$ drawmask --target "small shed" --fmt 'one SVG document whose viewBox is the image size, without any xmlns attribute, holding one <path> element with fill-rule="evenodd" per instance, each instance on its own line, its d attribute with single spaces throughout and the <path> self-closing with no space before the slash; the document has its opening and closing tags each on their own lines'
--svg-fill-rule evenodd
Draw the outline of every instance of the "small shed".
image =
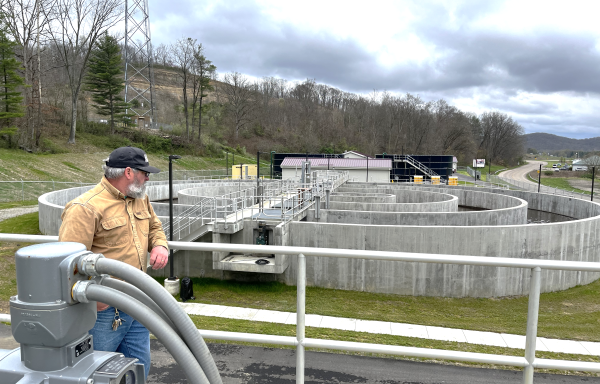
<svg viewBox="0 0 600 384">
<path fill-rule="evenodd" d="M 343 158 L 361 159 L 365 159 L 369 157 L 368 156 L 354 151 L 347 151 L 342 154 Z"/>
<path fill-rule="evenodd" d="M 371 182 L 390 182 L 390 173 L 392 166 L 392 161 L 389 159 L 374 159 L 366 158 L 362 159 L 356 158 L 308 158 L 312 170 L 328 170 L 349 171 L 350 180 L 354 181 Z M 299 179 L 301 176 L 303 162 L 308 160 L 305 158 L 300 158 L 286 157 L 281 164 L 283 179 Z"/>
</svg>

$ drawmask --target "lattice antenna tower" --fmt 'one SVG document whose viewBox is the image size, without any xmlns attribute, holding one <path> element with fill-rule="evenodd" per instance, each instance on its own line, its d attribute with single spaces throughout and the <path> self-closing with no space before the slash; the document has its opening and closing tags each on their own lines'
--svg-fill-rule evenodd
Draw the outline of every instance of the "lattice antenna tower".
<svg viewBox="0 0 600 384">
<path fill-rule="evenodd" d="M 153 59 L 148 6 L 148 0 L 125 0 L 125 101 L 136 105 L 126 112 L 137 116 L 139 125 L 144 117 L 144 124 L 153 127 L 156 123 L 156 115 L 154 95 L 154 82 Z"/>
</svg>

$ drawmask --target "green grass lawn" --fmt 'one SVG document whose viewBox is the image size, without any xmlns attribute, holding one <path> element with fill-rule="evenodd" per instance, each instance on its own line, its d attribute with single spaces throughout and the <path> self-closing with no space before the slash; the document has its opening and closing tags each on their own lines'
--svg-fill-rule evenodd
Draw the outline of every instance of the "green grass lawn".
<svg viewBox="0 0 600 384">
<path fill-rule="evenodd" d="M 541 184 L 548 187 L 555 188 L 571 192 L 571 191 L 577 193 L 590 195 L 592 193 L 576 188 L 572 187 L 568 182 L 569 178 L 557 177 L 546 177 L 542 174 L 540 181 Z M 538 179 L 531 176 L 530 173 L 529 178 L 530 180 L 537 183 Z"/>
<path fill-rule="evenodd" d="M 382 344 L 386 345 L 446 350 L 516 356 L 523 356 L 525 350 L 456 342 L 434 340 L 409 337 L 338 330 L 314 327 L 306 327 L 305 332 L 306 337 L 318 339 L 348 341 L 352 342 Z M 258 322 L 192 315 L 191 318 L 198 329 L 212 330 L 295 337 L 296 333 L 296 326 L 262 322 Z M 579 361 L 600 362 L 600 357 L 596 356 L 578 355 L 537 351 L 535 356 L 539 358 Z M 388 355 L 359 353 L 335 351 L 337 353 L 347 353 L 374 356 L 380 356 L 391 357 Z M 464 365 L 484 367 L 491 367 L 485 364 L 460 362 L 459 364 Z M 256 345 L 272 347 L 272 345 L 266 344 L 231 342 L 235 344 Z M 554 371 L 551 373 L 569 374 L 574 372 L 560 371 Z M 585 373 L 589 376 L 598 376 L 598 373 Z M 405 359 L 407 358 L 399 356 L 392 357 Z M 510 367 L 498 366 L 509 370 Z M 513 368 L 519 371 L 523 368 Z M 287 348 L 280 345 L 278 348 Z M 427 359 L 414 359 L 418 360 L 429 360 Z M 217 342 L 223 341 L 213 340 Z"/>
<path fill-rule="evenodd" d="M 14 259 L 14 254 L 20 248 L 30 244 L 18 243 L 0 242 L 0 312 L 8 312 L 8 303 L 9 298 L 17 293 L 16 280 L 16 275 Z M 29 214 L 24 215 L 8 219 L 0 222 L 0 233 L 12 233 L 38 235 L 41 234 L 39 230 L 39 221 L 37 211 Z"/>
<path fill-rule="evenodd" d="M 328 289 L 315 287 L 307 287 L 306 300 L 306 313 L 369 320 L 375 320 L 517 334 L 525 335 L 528 301 L 528 297 L 491 298 L 493 299 L 419 297 Z M 542 294 L 541 299 L 538 334 L 543 337 L 593 341 L 600 341 L 600 335 L 597 331 L 600 326 L 600 280 L 588 285 L 576 287 L 562 292 Z M 194 292 L 198 302 L 223 305 L 292 312 L 296 312 L 296 288 L 278 283 L 248 283 L 194 278 Z"/>
<path fill-rule="evenodd" d="M 15 201 L 11 202 L 0 203 L 0 209 L 4 209 L 21 207 L 30 206 L 34 206 L 38 204 L 38 200 L 36 199 L 32 199 L 34 200 Z"/>
</svg>

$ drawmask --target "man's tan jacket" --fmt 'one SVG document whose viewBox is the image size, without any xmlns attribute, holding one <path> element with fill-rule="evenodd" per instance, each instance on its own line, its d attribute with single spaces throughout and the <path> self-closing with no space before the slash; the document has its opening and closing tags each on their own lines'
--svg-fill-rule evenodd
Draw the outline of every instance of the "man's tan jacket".
<svg viewBox="0 0 600 384">
<path fill-rule="evenodd" d="M 165 235 L 162 229 L 162 224 L 155 214 L 147 196 L 141 200 L 127 197 L 110 184 L 104 176 L 101 182 L 92 189 L 67 204 L 62 214 L 62 224 L 59 231 L 59 241 L 69 241 L 83 243 L 88 249 L 95 253 L 102 253 L 105 257 L 122 261 L 146 272 L 147 260 L 147 253 L 157 246 L 163 246 L 168 249 Z"/>
</svg>

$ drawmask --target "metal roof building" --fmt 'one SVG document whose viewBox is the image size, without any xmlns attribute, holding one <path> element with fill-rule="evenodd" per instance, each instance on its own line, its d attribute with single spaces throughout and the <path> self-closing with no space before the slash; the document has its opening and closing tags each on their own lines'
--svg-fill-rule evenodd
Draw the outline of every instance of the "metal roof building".
<svg viewBox="0 0 600 384">
<path fill-rule="evenodd" d="M 332 170 L 349 171 L 351 180 L 369 182 L 390 182 L 390 172 L 392 168 L 392 161 L 389 159 L 369 159 L 347 158 L 310 158 L 286 157 L 281 164 L 282 174 L 282 179 L 291 179 L 300 178 L 301 175 L 302 163 L 308 161 L 310 162 L 312 170 Z"/>
</svg>

